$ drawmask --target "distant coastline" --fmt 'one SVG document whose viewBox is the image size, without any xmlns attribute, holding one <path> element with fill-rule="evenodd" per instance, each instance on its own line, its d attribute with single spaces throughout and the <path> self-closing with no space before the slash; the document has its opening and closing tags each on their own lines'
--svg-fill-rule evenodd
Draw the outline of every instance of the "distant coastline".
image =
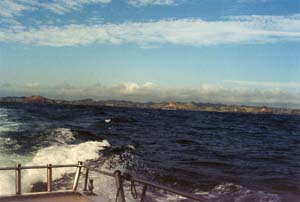
<svg viewBox="0 0 300 202">
<path fill-rule="evenodd" d="M 114 100 L 96 101 L 92 99 L 74 100 L 69 101 L 67 100 L 50 99 L 38 95 L 34 96 L 24 97 L 4 97 L 0 98 L 0 103 L 28 103 L 51 104 L 75 105 L 92 106 L 99 106 L 116 107 L 139 108 L 151 109 L 174 110 L 182 110 L 199 111 L 222 112 L 244 113 L 279 114 L 289 114 L 300 115 L 300 109 L 278 108 L 263 106 L 254 106 L 238 105 L 216 104 L 207 103 L 189 102 L 144 102 L 146 103 L 138 102 L 126 101 Z"/>
</svg>

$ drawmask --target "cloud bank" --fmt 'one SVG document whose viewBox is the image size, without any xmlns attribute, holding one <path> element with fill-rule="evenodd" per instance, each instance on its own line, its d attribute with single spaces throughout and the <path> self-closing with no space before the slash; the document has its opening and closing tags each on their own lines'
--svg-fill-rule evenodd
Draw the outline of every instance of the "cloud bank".
<svg viewBox="0 0 300 202">
<path fill-rule="evenodd" d="M 0 29 L 0 41 L 5 42 L 15 42 L 33 45 L 58 47 L 67 46 L 75 46 L 93 44 L 136 44 L 140 46 L 163 44 L 170 44 L 196 46 L 205 46 L 225 44 L 255 44 L 274 43 L 282 41 L 291 41 L 300 42 L 300 15 L 292 15 L 290 16 L 232 16 L 220 21 L 207 21 L 199 18 L 185 19 L 164 19 L 156 21 L 140 22 L 129 22 L 117 24 L 108 23 L 92 25 L 80 24 L 72 24 L 64 26 L 42 26 L 35 28 L 27 28 L 23 26 L 12 27 L 9 29 Z"/>
<path fill-rule="evenodd" d="M 247 86 L 264 87 L 281 88 L 296 88 L 300 89 L 300 83 L 298 82 L 268 82 L 260 81 L 262 82 L 255 81 L 251 81 L 233 80 L 224 80 L 225 83 L 229 83 L 234 84 L 241 86 Z"/>
<path fill-rule="evenodd" d="M 0 84 L 0 96 L 18 96 L 23 95 L 27 96 L 37 94 L 47 96 L 52 98 L 67 99 L 75 99 L 92 98 L 98 100 L 106 100 L 110 99 L 123 100 L 127 100 L 145 102 L 153 101 L 154 102 L 168 101 L 197 102 L 222 103 L 233 104 L 231 103 L 240 104 L 255 103 L 264 104 L 268 106 L 296 106 L 300 107 L 300 91 L 290 91 L 274 87 L 262 90 L 262 89 L 240 86 L 228 88 L 223 85 L 215 85 L 203 84 L 193 88 L 176 88 L 160 86 L 149 82 L 143 84 L 139 84 L 131 82 L 124 83 L 111 86 L 107 86 L 99 84 L 84 87 L 67 84 L 64 84 L 52 86 L 46 86 L 36 82 L 32 82 L 24 85 Z"/>
</svg>

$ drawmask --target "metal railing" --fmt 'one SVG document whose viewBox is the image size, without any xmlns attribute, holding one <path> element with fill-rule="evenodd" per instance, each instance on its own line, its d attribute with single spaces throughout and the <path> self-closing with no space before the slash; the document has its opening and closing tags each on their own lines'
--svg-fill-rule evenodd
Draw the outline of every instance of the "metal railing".
<svg viewBox="0 0 300 202">
<path fill-rule="evenodd" d="M 16 189 L 16 195 L 22 195 L 21 178 L 22 180 L 22 170 L 37 169 L 47 169 L 47 192 L 53 192 L 53 185 L 52 170 L 55 168 L 69 168 L 73 167 L 76 168 L 74 180 L 72 188 L 70 191 L 76 192 L 78 188 L 79 181 L 83 167 L 85 169 L 84 184 L 83 191 L 88 191 L 88 187 L 91 193 L 93 188 L 87 186 L 93 186 L 93 184 L 89 185 L 88 183 L 89 175 L 90 171 L 96 172 L 96 173 L 112 177 L 114 176 L 117 190 L 116 197 L 116 201 L 121 202 L 126 202 L 125 198 L 124 189 L 124 180 L 131 181 L 131 183 L 137 182 L 143 184 L 140 202 L 144 202 L 146 195 L 148 187 L 151 187 L 165 191 L 182 196 L 195 201 L 202 202 L 210 202 L 210 200 L 204 197 L 197 196 L 183 192 L 164 186 L 142 179 L 135 177 L 125 173 L 122 173 L 118 170 L 113 173 L 108 172 L 86 166 L 82 162 L 78 162 L 78 164 L 56 165 L 48 164 L 44 166 L 21 166 L 21 164 L 18 164 L 14 167 L 0 167 L 0 171 L 4 171 L 15 170 L 15 174 L 16 182 L 15 181 Z"/>
<path fill-rule="evenodd" d="M 47 169 L 47 190 L 48 192 L 52 192 L 52 181 L 53 183 L 52 176 L 52 169 L 55 168 L 68 168 L 72 167 L 77 168 L 76 171 L 75 177 L 72 190 L 75 191 L 77 190 L 77 187 L 81 171 L 83 165 L 82 162 L 78 162 L 78 164 L 55 165 L 49 164 L 48 164 L 44 166 L 21 166 L 21 164 L 18 164 L 14 167 L 0 167 L 0 171 L 4 171 L 15 170 L 16 182 L 15 181 L 16 189 L 16 195 L 21 195 L 22 193 L 22 170 L 39 169 Z"/>
<path fill-rule="evenodd" d="M 151 187 L 166 191 L 171 193 L 179 195 L 195 201 L 204 202 L 209 202 L 209 199 L 191 194 L 186 193 L 178 190 L 174 189 L 161 185 L 145 180 L 130 176 L 125 175 L 124 178 L 124 179 L 136 182 L 143 184 L 143 187 L 141 197 L 141 202 L 143 202 L 146 196 L 146 192 L 148 187 Z"/>
</svg>

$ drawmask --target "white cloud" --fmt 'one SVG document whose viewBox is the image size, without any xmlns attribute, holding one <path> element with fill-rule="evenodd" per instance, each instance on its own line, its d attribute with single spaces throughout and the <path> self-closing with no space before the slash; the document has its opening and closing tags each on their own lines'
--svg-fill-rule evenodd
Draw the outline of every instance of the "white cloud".
<svg viewBox="0 0 300 202">
<path fill-rule="evenodd" d="M 0 41 L 8 41 L 45 46 L 52 46 L 56 47 L 67 46 L 85 45 L 93 43 L 102 43 L 121 44 L 130 43 L 137 44 L 141 46 L 154 45 L 166 43 L 173 44 L 197 46 L 203 46 L 225 44 L 243 44 L 266 43 L 274 43 L 282 41 L 300 41 L 300 15 L 294 15 L 290 16 L 241 16 L 229 17 L 225 20 L 213 21 L 207 21 L 200 19 L 166 19 L 157 21 L 143 22 L 130 22 L 118 24 L 107 23 L 94 25 L 74 24 L 59 27 L 57 26 L 41 26 L 37 28 L 21 29 L 15 30 L 14 28 L 0 30 Z"/>
<path fill-rule="evenodd" d="M 133 6 L 139 7 L 143 6 L 156 5 L 172 5 L 176 3 L 175 0 L 128 0 L 128 3 Z"/>
<path fill-rule="evenodd" d="M 90 4 L 97 4 L 101 3 L 104 4 L 109 3 L 112 1 L 110 0 L 54 0 L 50 1 L 39 1 L 38 7 L 39 5 L 39 7 L 47 9 L 57 14 L 63 14 L 69 12 L 73 10 L 78 10 L 83 7 L 82 6 Z"/>
<path fill-rule="evenodd" d="M 143 84 L 139 84 L 132 82 L 128 82 L 121 84 L 117 85 L 114 87 L 113 88 L 115 91 L 121 93 L 119 94 L 127 95 L 134 94 L 139 93 L 137 94 L 142 94 L 146 93 L 146 94 L 150 91 L 155 88 L 156 85 L 154 83 L 150 82 L 146 82 Z"/>
<path fill-rule="evenodd" d="M 45 9 L 57 14 L 64 14 L 68 12 L 81 9 L 84 5 L 95 4 L 106 4 L 111 2 L 111 0 L 51 0 L 47 1 L 41 0 L 1 0 L 0 3 L 0 17 L 11 18 L 22 15 L 23 12 L 26 11 L 40 9 Z"/>
<path fill-rule="evenodd" d="M 23 3 L 19 1 L 7 0 L 1 0 L 0 3 L 0 17 L 4 17 L 9 18 L 20 15 L 23 12 L 27 10 L 32 10 L 33 8 L 33 7 L 27 4 Z"/>
<path fill-rule="evenodd" d="M 128 93 L 132 93 L 136 91 L 138 88 L 139 90 L 139 85 L 135 83 L 129 82 L 127 83 L 126 83 L 120 86 L 121 88 L 121 92 L 126 94 Z"/>
<path fill-rule="evenodd" d="M 143 84 L 143 87 L 147 88 L 151 88 L 155 87 L 155 84 L 151 82 L 147 82 Z"/>
<path fill-rule="evenodd" d="M 38 82 L 33 82 L 29 83 L 26 83 L 25 86 L 29 88 L 36 88 L 40 86 L 40 83 Z"/>
</svg>

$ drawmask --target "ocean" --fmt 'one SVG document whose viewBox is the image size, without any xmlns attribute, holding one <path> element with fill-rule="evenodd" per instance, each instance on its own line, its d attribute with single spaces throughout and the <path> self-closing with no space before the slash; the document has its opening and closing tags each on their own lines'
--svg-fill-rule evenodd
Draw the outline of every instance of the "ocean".
<svg viewBox="0 0 300 202">
<path fill-rule="evenodd" d="M 300 116 L 296 115 L 253 114 L 239 113 L 222 113 L 195 111 L 173 111 L 153 109 L 138 109 L 103 107 L 59 105 L 25 104 L 2 104 L 0 106 L 0 167 L 13 166 L 17 163 L 25 165 L 65 164 L 83 161 L 93 167 L 112 172 L 117 169 L 145 179 L 190 193 L 207 197 L 216 202 L 300 202 Z M 28 192 L 38 188 L 46 177 L 45 171 L 26 171 L 23 175 L 23 191 Z M 104 193 L 113 201 L 115 196 L 114 179 L 94 175 L 95 190 Z M 6 171 L 0 171 L 0 194 L 12 194 L 15 190 L 14 172 Z M 151 189 L 147 197 L 147 201 L 189 201 L 181 197 Z M 70 182 L 69 174 L 75 170 L 69 169 L 60 169 L 54 172 L 54 178 L 56 182 L 56 189 L 67 187 Z M 126 192 L 127 201 L 134 201 L 131 195 L 127 187 Z"/>
</svg>

